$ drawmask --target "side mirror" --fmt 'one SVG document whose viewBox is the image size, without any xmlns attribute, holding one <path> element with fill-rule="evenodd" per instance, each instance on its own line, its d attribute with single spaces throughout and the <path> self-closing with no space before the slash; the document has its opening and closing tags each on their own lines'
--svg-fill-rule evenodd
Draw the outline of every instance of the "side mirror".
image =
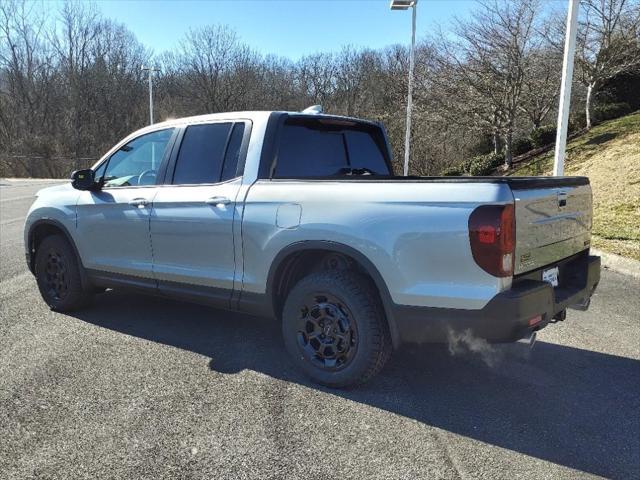
<svg viewBox="0 0 640 480">
<path fill-rule="evenodd" d="M 72 184 L 73 188 L 80 190 L 95 190 L 99 188 L 99 185 L 95 181 L 94 171 L 90 169 L 85 169 L 81 170 L 74 171 L 71 175 Z"/>
</svg>

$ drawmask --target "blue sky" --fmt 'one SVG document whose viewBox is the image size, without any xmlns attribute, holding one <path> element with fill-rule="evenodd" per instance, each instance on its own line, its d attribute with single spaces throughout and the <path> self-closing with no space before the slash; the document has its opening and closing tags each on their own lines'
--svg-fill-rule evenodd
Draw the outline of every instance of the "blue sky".
<svg viewBox="0 0 640 480">
<path fill-rule="evenodd" d="M 296 59 L 303 55 L 321 51 L 336 51 L 343 45 L 349 45 L 377 48 L 396 43 L 409 43 L 410 37 L 411 15 L 409 11 L 389 11 L 389 0 L 241 0 L 177 1 L 99 0 L 96 5 L 106 16 L 125 24 L 142 43 L 157 53 L 174 48 L 189 28 L 218 23 L 230 25 L 238 34 L 244 42 L 263 53 L 272 53 Z M 454 16 L 465 17 L 474 6 L 474 0 L 421 0 L 418 7 L 417 26 L 418 38 L 438 24 L 446 25 Z"/>
</svg>

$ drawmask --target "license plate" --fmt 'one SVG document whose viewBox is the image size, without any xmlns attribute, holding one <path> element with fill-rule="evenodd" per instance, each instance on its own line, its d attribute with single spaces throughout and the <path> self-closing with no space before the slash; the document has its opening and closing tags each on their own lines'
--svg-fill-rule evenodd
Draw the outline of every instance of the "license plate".
<svg viewBox="0 0 640 480">
<path fill-rule="evenodd" d="M 557 287 L 558 285 L 558 279 L 559 271 L 558 267 L 553 267 L 555 268 L 548 269 L 543 271 L 542 276 L 543 281 L 550 283 L 553 287 Z"/>
</svg>

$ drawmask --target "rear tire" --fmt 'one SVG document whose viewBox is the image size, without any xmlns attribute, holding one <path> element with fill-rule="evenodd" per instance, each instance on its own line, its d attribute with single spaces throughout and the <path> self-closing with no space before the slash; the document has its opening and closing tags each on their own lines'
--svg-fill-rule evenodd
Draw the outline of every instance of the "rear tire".
<svg viewBox="0 0 640 480">
<path fill-rule="evenodd" d="M 368 280 L 355 272 L 333 270 L 314 273 L 302 279 L 291 291 L 286 299 L 283 311 L 283 334 L 286 347 L 294 362 L 304 373 L 317 383 L 331 387 L 340 388 L 361 384 L 369 380 L 381 370 L 390 356 L 392 348 L 385 318 L 377 294 Z"/>
<path fill-rule="evenodd" d="M 51 235 L 43 239 L 36 252 L 35 263 L 35 275 L 42 298 L 52 310 L 62 312 L 80 309 L 88 304 L 93 296 L 89 290 L 83 288 L 81 280 L 80 265 L 74 250 L 65 237 L 58 235 Z"/>
</svg>

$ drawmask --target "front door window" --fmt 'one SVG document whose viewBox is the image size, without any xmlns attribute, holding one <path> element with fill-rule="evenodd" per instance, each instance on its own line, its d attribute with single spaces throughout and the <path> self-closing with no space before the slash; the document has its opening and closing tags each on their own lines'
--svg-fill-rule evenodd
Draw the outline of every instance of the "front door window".
<svg viewBox="0 0 640 480">
<path fill-rule="evenodd" d="M 154 132 L 140 136 L 124 145 L 110 157 L 106 164 L 106 168 L 98 167 L 97 174 L 104 174 L 103 180 L 105 188 L 112 187 L 154 185 L 159 168 L 174 130 L 171 128 Z"/>
</svg>

